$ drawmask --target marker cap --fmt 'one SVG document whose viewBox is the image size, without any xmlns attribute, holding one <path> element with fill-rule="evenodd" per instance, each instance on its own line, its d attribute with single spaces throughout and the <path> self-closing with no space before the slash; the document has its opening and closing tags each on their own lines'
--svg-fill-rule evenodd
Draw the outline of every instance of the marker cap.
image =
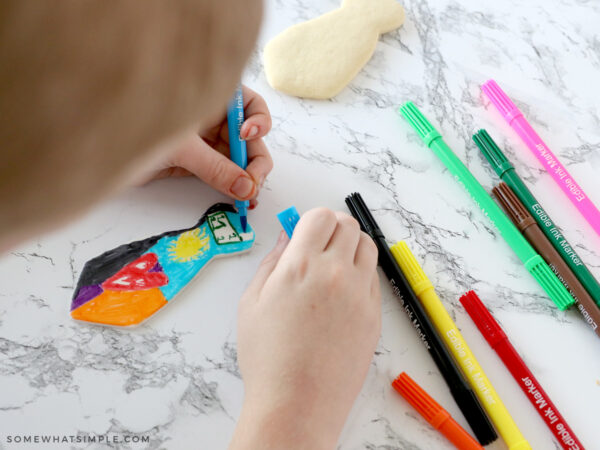
<svg viewBox="0 0 600 450">
<path fill-rule="evenodd" d="M 398 260 L 403 271 L 413 290 L 418 297 L 422 292 L 428 289 L 434 289 L 432 284 L 417 261 L 405 242 L 401 241 L 393 245 L 390 249 L 394 257 Z"/>
<path fill-rule="evenodd" d="M 475 292 L 472 289 L 459 298 L 461 303 L 488 343 L 493 349 L 499 342 L 508 340 L 506 335 Z"/>
<path fill-rule="evenodd" d="M 537 254 L 524 263 L 524 264 L 527 269 L 545 291 L 559 309 L 563 311 L 567 309 L 575 303 L 575 301 L 565 287 L 551 270 L 547 264 L 539 254 Z"/>
<path fill-rule="evenodd" d="M 404 397 L 407 402 L 431 425 L 438 430 L 459 449 L 482 449 L 481 445 L 454 420 L 447 411 L 443 408 L 413 380 L 403 371 L 391 384 L 397 392 Z"/>
<path fill-rule="evenodd" d="M 291 238 L 294 230 L 300 218 L 300 216 L 297 210 L 293 205 L 287 209 L 277 214 L 277 217 L 286 233 L 291 240 Z"/>
<path fill-rule="evenodd" d="M 477 133 L 472 136 L 474 141 L 483 154 L 499 177 L 502 177 L 507 170 L 514 169 L 514 167 L 510 161 L 506 157 L 490 136 L 485 129 L 480 129 Z"/>
<path fill-rule="evenodd" d="M 490 79 L 481 86 L 483 91 L 505 119 L 510 124 L 513 120 L 519 116 L 523 116 L 521 112 L 512 101 L 494 80 Z"/>
<path fill-rule="evenodd" d="M 423 140 L 427 147 L 430 147 L 431 145 L 436 139 L 441 138 L 440 134 L 412 102 L 408 102 L 400 107 L 399 111 L 405 118 Z"/>
<path fill-rule="evenodd" d="M 501 182 L 498 186 L 494 187 L 492 191 L 494 195 L 513 222 L 521 232 L 522 232 L 534 224 L 537 228 L 537 223 L 512 190 L 506 183 Z"/>
<path fill-rule="evenodd" d="M 363 231 L 373 238 L 378 237 L 384 238 L 383 234 L 362 197 L 360 193 L 355 192 L 346 197 L 345 201 L 353 217 L 358 221 L 360 226 Z"/>
</svg>

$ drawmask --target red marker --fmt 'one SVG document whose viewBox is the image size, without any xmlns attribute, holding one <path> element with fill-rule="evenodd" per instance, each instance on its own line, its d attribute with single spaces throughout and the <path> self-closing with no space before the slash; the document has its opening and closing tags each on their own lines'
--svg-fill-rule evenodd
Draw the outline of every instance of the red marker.
<svg viewBox="0 0 600 450">
<path fill-rule="evenodd" d="M 540 384 L 525 364 L 497 322 L 474 291 L 469 291 L 461 297 L 460 301 L 488 343 L 496 352 L 512 375 L 553 434 L 562 448 L 568 450 L 584 450 L 583 446 Z"/>
<path fill-rule="evenodd" d="M 441 407 L 438 403 L 413 380 L 403 371 L 392 383 L 393 388 L 406 399 L 428 423 L 438 430 L 451 442 L 460 450 L 483 450 L 483 447 L 450 416 L 448 412 Z"/>
</svg>

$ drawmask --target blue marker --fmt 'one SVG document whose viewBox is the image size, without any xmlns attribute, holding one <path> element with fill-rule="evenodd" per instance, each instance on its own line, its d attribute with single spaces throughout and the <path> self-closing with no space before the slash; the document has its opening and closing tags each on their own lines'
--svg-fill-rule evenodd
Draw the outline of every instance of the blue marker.
<svg viewBox="0 0 600 450">
<path fill-rule="evenodd" d="M 243 97 L 241 85 L 238 85 L 233 98 L 229 104 L 227 110 L 227 117 L 229 133 L 230 155 L 233 162 L 245 170 L 247 166 L 247 153 L 246 142 L 240 138 L 241 127 L 244 121 L 244 116 Z M 240 218 L 241 226 L 244 232 L 247 230 L 247 209 L 249 205 L 249 201 L 242 201 L 236 200 L 235 202 Z"/>
</svg>

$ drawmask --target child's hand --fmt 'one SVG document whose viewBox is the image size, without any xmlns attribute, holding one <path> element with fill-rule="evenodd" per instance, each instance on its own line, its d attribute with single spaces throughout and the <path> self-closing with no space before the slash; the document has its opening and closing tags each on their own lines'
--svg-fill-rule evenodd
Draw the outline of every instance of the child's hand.
<svg viewBox="0 0 600 450">
<path fill-rule="evenodd" d="M 240 302 L 238 329 L 238 359 L 244 382 L 245 398 L 242 412 L 231 447 L 235 449 L 305 448 L 317 449 L 334 447 L 350 409 L 365 379 L 380 333 L 381 322 L 379 281 L 377 271 L 377 250 L 372 240 L 360 230 L 357 222 L 346 213 L 335 213 L 326 209 L 313 209 L 302 216 L 290 242 L 283 233 L 272 252 L 265 258 Z"/>
<path fill-rule="evenodd" d="M 271 117 L 265 101 L 259 94 L 244 86 L 243 88 L 245 121 L 241 128 L 241 137 L 247 141 L 248 166 L 246 172 L 230 160 L 227 118 L 221 117 L 203 133 L 191 135 L 154 170 L 149 176 L 145 177 L 145 181 L 173 176 L 196 176 L 217 190 L 235 199 L 242 200 L 255 199 L 266 177 L 273 167 L 272 159 L 262 138 L 271 130 Z"/>
</svg>

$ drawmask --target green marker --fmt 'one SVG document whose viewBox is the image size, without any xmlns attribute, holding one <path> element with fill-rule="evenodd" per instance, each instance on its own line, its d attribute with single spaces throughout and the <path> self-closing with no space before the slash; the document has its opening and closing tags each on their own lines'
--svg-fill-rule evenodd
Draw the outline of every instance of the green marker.
<svg viewBox="0 0 600 450">
<path fill-rule="evenodd" d="M 474 141 L 499 177 L 508 184 L 536 221 L 548 239 L 567 264 L 598 306 L 600 306 L 600 285 L 569 243 L 530 191 L 516 172 L 514 167 L 489 135 L 486 130 L 480 129 L 473 137 Z"/>
<path fill-rule="evenodd" d="M 430 148 L 468 192 L 484 213 L 496 227 L 500 233 L 528 270 L 561 311 L 574 304 L 574 300 L 541 257 L 530 245 L 500 208 L 492 199 L 481 185 L 444 141 L 439 133 L 413 104 L 412 102 L 408 102 L 400 108 L 400 112 L 420 136 L 426 145 Z"/>
</svg>

